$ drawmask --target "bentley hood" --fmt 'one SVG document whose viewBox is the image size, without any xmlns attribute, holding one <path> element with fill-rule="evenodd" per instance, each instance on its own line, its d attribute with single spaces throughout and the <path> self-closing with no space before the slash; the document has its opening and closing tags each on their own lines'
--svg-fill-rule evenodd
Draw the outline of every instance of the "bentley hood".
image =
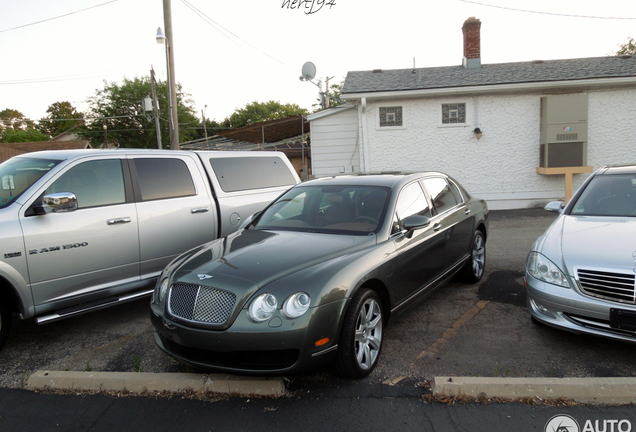
<svg viewBox="0 0 636 432">
<path fill-rule="evenodd" d="M 235 286 L 243 283 L 231 283 L 241 281 L 259 288 L 275 280 L 296 272 L 376 244 L 375 235 L 355 236 L 283 231 L 243 230 L 224 238 L 213 242 L 181 264 L 173 274 L 173 281 L 211 285 L 230 283 Z"/>
<path fill-rule="evenodd" d="M 588 269 L 603 269 L 621 271 L 632 273 L 636 267 L 636 221 L 631 218 L 609 217 L 587 217 L 565 216 L 561 228 L 561 245 L 563 260 L 568 273 L 574 276 L 576 268 Z M 558 232 L 552 232 L 552 236 Z"/>
</svg>

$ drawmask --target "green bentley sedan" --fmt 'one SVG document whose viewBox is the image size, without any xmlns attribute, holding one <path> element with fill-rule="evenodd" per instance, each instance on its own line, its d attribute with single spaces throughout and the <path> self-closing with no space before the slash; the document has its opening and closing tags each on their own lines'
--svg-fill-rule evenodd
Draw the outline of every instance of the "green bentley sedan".
<svg viewBox="0 0 636 432">
<path fill-rule="evenodd" d="M 176 360 L 199 369 L 251 375 L 280 375 L 311 369 L 331 362 L 344 377 L 361 378 L 371 373 L 378 362 L 382 349 L 383 333 L 391 318 L 424 299 L 456 274 L 469 282 L 478 282 L 484 274 L 488 228 L 488 209 L 485 201 L 474 198 L 452 178 L 440 173 L 357 175 L 318 179 L 294 186 L 258 214 L 245 221 L 239 232 L 188 251 L 168 265 L 158 280 L 151 303 L 151 315 L 157 346 Z"/>
</svg>

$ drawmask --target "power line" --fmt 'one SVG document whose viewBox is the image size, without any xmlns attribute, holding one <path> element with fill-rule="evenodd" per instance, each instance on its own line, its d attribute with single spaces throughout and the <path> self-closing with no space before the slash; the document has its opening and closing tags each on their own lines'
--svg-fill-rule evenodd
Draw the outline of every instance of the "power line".
<svg viewBox="0 0 636 432">
<path fill-rule="evenodd" d="M 224 36 L 233 42 L 238 45 L 239 44 L 222 31 L 219 29 L 222 29 L 238 40 L 249 46 L 255 50 L 270 58 L 284 66 L 287 66 L 284 62 L 272 56 L 246 41 L 223 26 L 209 17 L 204 13 L 191 4 L 186 0 L 181 0 L 184 4 L 194 12 L 208 24 Z"/>
<path fill-rule="evenodd" d="M 8 29 L 0 30 L 0 33 L 6 32 L 26 27 L 31 26 L 50 21 L 65 17 L 99 7 L 112 3 L 119 1 L 120 0 L 111 0 L 107 2 L 97 5 L 58 16 L 46 19 L 31 23 L 22 25 Z"/>
<path fill-rule="evenodd" d="M 470 0 L 457 0 L 457 1 L 466 3 L 475 4 L 481 6 L 501 9 L 514 11 L 519 12 L 539 14 L 545 15 L 565 17 L 575 18 L 596 19 L 619 20 L 636 20 L 636 18 L 632 17 L 611 17 L 591 16 L 583 15 L 565 14 L 548 12 L 529 10 L 520 9 L 489 4 L 482 3 Z"/>
</svg>

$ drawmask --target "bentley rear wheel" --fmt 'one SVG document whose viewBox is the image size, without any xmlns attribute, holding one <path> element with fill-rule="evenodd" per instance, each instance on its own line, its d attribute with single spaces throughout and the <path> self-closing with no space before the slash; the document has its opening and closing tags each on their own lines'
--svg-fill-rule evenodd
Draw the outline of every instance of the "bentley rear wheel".
<svg viewBox="0 0 636 432">
<path fill-rule="evenodd" d="M 474 234 L 471 246 L 470 256 L 461 271 L 461 278 L 467 282 L 475 283 L 480 281 L 484 274 L 486 261 L 486 241 L 482 232 L 477 229 Z"/>
</svg>

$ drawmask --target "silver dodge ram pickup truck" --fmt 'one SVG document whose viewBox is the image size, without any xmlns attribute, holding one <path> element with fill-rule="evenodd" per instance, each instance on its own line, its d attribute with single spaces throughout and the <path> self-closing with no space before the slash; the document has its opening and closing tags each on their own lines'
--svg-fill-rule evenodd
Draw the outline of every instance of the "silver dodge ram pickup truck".
<svg viewBox="0 0 636 432">
<path fill-rule="evenodd" d="M 0 350 L 7 340 L 12 314 L 17 312 L 22 319 L 35 317 L 40 324 L 110 306 L 150 294 L 161 271 L 175 256 L 198 245 L 229 234 L 238 229 L 241 220 L 258 211 L 290 187 L 300 182 L 285 154 L 274 152 L 201 152 L 117 149 L 37 152 L 18 156 L 0 164 Z"/>
</svg>

